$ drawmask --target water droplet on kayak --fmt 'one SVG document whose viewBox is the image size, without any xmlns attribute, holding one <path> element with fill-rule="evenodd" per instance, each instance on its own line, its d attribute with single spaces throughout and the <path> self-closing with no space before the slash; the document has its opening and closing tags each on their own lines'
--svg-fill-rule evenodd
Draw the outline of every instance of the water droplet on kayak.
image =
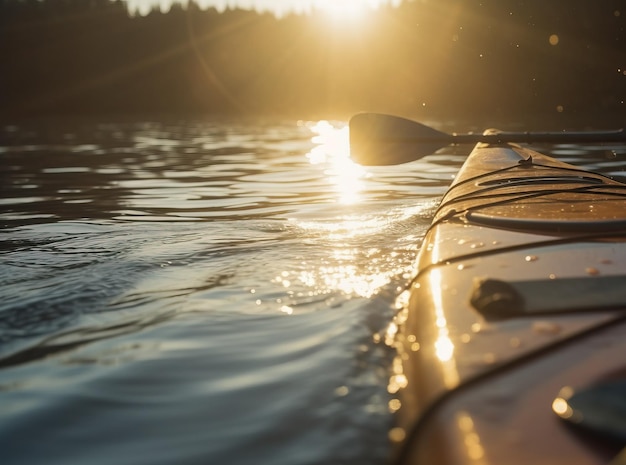
<svg viewBox="0 0 626 465">
<path fill-rule="evenodd" d="M 558 396 L 552 403 L 552 408 L 555 413 L 562 418 L 567 419 L 571 418 L 573 414 L 573 410 L 569 406 L 566 400 Z"/>
<path fill-rule="evenodd" d="M 406 433 L 404 429 L 399 427 L 395 427 L 390 430 L 388 436 L 391 442 L 403 442 L 406 437 Z"/>
<path fill-rule="evenodd" d="M 485 244 L 481 242 L 477 242 L 479 243 L 475 243 L 470 246 L 471 249 L 475 249 L 484 247 Z"/>
<path fill-rule="evenodd" d="M 458 245 L 464 245 L 466 242 L 466 240 L 464 239 L 462 239 L 458 241 Z"/>
<path fill-rule="evenodd" d="M 600 274 L 600 272 L 597 268 L 591 267 L 586 268 L 586 274 L 593 276 L 596 276 Z"/>
<path fill-rule="evenodd" d="M 471 327 L 472 332 L 477 333 L 479 333 L 482 329 L 481 324 L 479 323 L 473 323 Z"/>
<path fill-rule="evenodd" d="M 550 273 L 552 274 L 548 274 L 550 275 L 548 276 L 550 280 L 554 280 L 556 279 L 556 275 L 554 273 Z"/>
<path fill-rule="evenodd" d="M 471 268 L 471 265 L 461 264 L 460 263 L 457 267 L 457 270 L 461 271 L 467 269 Z"/>
<path fill-rule="evenodd" d="M 510 339 L 509 343 L 512 348 L 517 348 L 521 347 L 522 343 L 521 339 L 517 337 L 514 337 Z"/>
<path fill-rule="evenodd" d="M 561 332 L 562 328 L 558 325 L 552 322 L 546 321 L 537 321 L 533 323 L 532 328 L 534 332 L 541 334 L 546 334 L 555 335 Z"/>
<path fill-rule="evenodd" d="M 572 387 L 568 386 L 563 386 L 565 387 L 561 388 L 557 396 L 554 400 L 552 404 L 552 410 L 560 417 L 564 419 L 571 419 L 574 413 L 568 402 L 570 398 L 574 395 L 574 391 Z"/>
<path fill-rule="evenodd" d="M 465 333 L 460 336 L 460 338 L 461 342 L 465 343 L 469 343 L 471 340 L 471 335 L 467 333 Z"/>
<path fill-rule="evenodd" d="M 528 255 L 525 257 L 525 261 L 528 262 L 533 262 L 538 260 L 538 257 L 534 255 Z"/>
</svg>

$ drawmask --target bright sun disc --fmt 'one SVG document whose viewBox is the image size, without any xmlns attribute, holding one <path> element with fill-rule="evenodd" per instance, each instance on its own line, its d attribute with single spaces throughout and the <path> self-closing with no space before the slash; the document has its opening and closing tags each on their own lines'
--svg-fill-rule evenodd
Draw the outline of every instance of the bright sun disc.
<svg viewBox="0 0 626 465">
<path fill-rule="evenodd" d="M 353 20 L 358 19 L 368 11 L 376 7 L 379 2 L 372 0 L 316 0 L 315 5 L 316 8 L 324 12 L 334 19 L 341 20 Z"/>
</svg>

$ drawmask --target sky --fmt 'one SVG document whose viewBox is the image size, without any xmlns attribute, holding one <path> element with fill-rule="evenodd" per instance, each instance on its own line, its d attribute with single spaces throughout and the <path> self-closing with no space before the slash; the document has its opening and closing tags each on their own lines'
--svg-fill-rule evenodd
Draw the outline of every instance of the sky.
<svg viewBox="0 0 626 465">
<path fill-rule="evenodd" d="M 198 5 L 203 8 L 214 7 L 221 11 L 227 8 L 234 8 L 255 9 L 259 11 L 268 11 L 280 16 L 289 13 L 306 13 L 315 8 L 327 12 L 333 16 L 349 18 L 361 14 L 369 9 L 373 9 L 384 4 L 399 4 L 403 0 L 195 0 Z M 186 4 L 188 0 L 126 0 L 132 13 L 145 14 L 155 7 L 167 10 L 172 3 L 179 3 Z"/>
</svg>

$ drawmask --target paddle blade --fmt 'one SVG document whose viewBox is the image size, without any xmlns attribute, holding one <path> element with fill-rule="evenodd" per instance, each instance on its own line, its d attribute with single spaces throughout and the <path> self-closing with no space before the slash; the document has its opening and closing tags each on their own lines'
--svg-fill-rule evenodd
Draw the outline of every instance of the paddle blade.
<svg viewBox="0 0 626 465">
<path fill-rule="evenodd" d="M 350 144 L 351 158 L 359 164 L 368 166 L 400 164 L 416 160 L 422 157 L 433 153 L 452 142 L 449 135 L 408 119 L 389 115 L 373 113 L 361 113 L 352 117 L 349 124 L 350 132 Z"/>
</svg>

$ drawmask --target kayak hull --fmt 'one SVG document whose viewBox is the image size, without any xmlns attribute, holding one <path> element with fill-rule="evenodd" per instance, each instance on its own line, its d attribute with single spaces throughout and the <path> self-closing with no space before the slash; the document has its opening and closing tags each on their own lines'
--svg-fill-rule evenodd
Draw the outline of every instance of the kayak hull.
<svg viewBox="0 0 626 465">
<path fill-rule="evenodd" d="M 626 352 L 626 186 L 602 175 L 586 172 L 533 151 L 513 145 L 495 146 L 480 144 L 472 152 L 444 198 L 423 243 L 417 262 L 417 274 L 411 285 L 409 305 L 398 315 L 398 359 L 391 385 L 399 400 L 398 425 L 391 437 L 397 440 L 399 463 L 491 464 L 566 463 L 605 463 L 620 450 L 614 443 L 601 441 L 591 446 L 554 413 L 552 405 L 563 388 L 575 391 L 626 370 L 626 364 L 620 355 Z"/>
</svg>

